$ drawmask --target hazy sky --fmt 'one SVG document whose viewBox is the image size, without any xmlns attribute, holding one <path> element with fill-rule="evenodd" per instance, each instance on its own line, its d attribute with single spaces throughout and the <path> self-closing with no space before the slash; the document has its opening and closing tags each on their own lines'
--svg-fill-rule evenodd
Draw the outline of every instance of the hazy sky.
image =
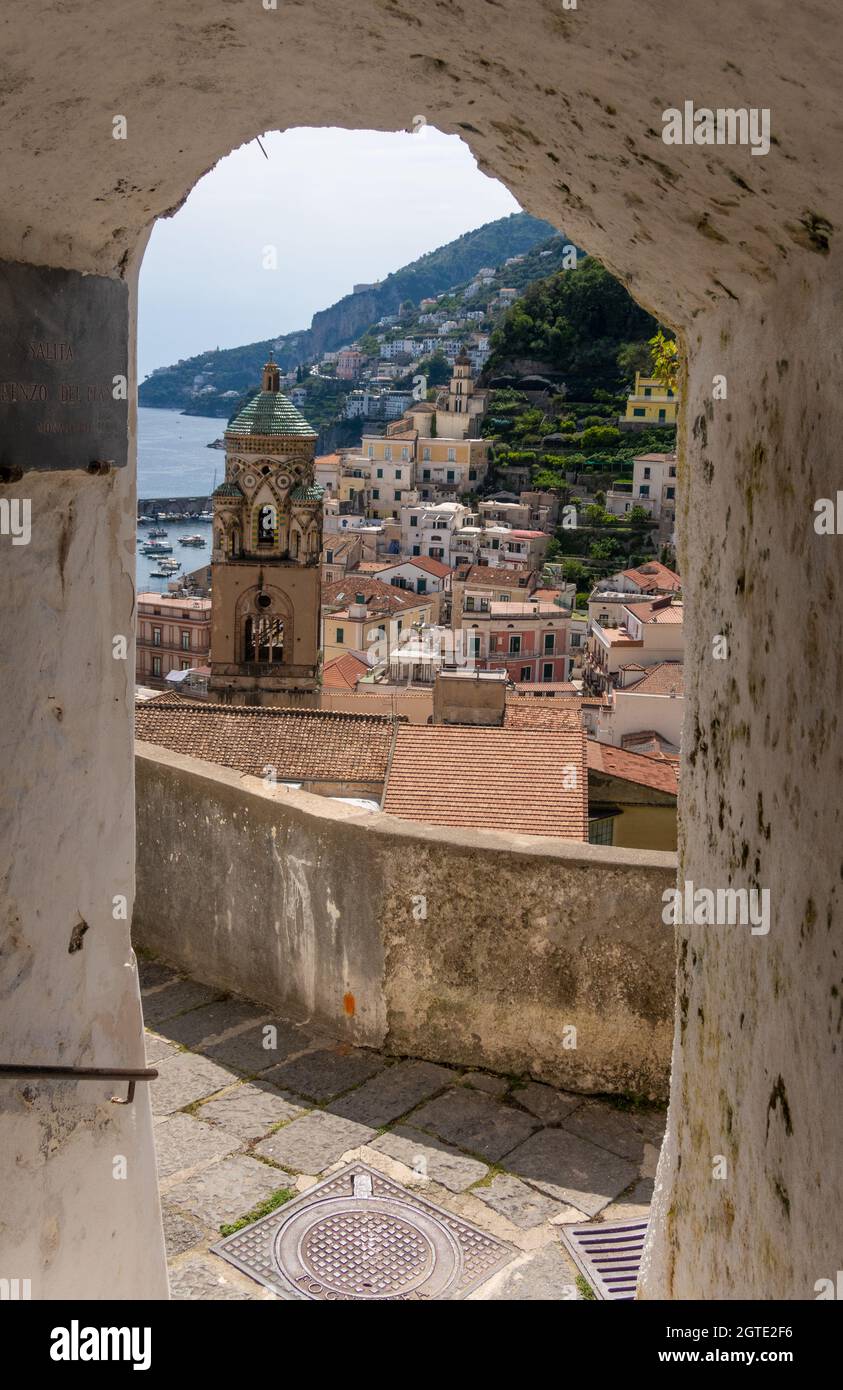
<svg viewBox="0 0 843 1390">
<path fill-rule="evenodd" d="M 139 371 L 141 379 L 154 368 L 211 349 L 259 340 L 309 326 L 313 312 L 331 305 L 357 282 L 375 280 L 467 231 L 520 209 L 504 186 L 481 173 L 465 143 L 427 126 L 415 134 L 331 129 L 299 129 L 262 136 L 268 161 L 255 141 L 230 154 L 198 184 L 175 217 L 157 222 L 145 255 L 140 278 Z M 263 269 L 266 247 L 276 248 L 277 270 Z"/>
</svg>

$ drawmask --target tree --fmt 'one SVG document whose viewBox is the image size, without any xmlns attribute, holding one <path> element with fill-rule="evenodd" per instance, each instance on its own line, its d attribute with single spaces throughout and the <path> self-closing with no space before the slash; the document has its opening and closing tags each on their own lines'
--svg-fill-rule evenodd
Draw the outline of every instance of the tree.
<svg viewBox="0 0 843 1390">
<path fill-rule="evenodd" d="M 660 382 L 670 389 L 676 390 L 680 364 L 678 345 L 675 338 L 667 339 L 660 326 L 656 333 L 649 340 L 653 376 Z"/>
<path fill-rule="evenodd" d="M 610 448 L 614 445 L 620 444 L 622 437 L 620 430 L 614 427 L 606 426 L 595 426 L 584 430 L 582 434 L 582 444 L 584 449 L 588 451 Z"/>
</svg>

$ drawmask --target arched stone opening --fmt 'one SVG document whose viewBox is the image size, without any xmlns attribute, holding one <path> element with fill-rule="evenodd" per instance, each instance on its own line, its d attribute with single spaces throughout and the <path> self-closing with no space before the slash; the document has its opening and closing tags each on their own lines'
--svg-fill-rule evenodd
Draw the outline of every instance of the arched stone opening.
<svg viewBox="0 0 843 1390">
<path fill-rule="evenodd" d="M 754 13 L 729 7 L 728 54 L 718 7 L 691 6 L 644 46 L 628 41 L 629 7 L 618 0 L 570 13 L 534 0 L 509 10 L 474 0 L 424 17 L 361 0 L 339 26 L 332 4 L 242 12 L 219 0 L 158 16 L 153 34 L 140 7 L 90 0 L 91 42 L 80 45 L 75 12 L 52 12 L 49 33 L 17 31 L 9 60 L 0 252 L 10 276 L 22 265 L 62 267 L 90 278 L 69 284 L 92 315 L 101 280 L 124 285 L 122 338 L 131 355 L 137 267 L 152 219 L 176 207 L 199 176 L 232 146 L 266 129 L 295 124 L 407 127 L 417 112 L 467 139 L 484 167 L 500 177 L 530 211 L 548 218 L 607 264 L 640 300 L 683 333 L 688 353 L 677 516 L 688 613 L 690 683 L 679 878 L 716 887 L 747 881 L 770 888 L 774 924 L 766 937 L 730 928 L 678 929 L 678 1009 L 672 1106 L 643 1293 L 653 1297 L 811 1297 L 815 1279 L 833 1274 L 840 1239 L 829 1214 L 841 1211 L 835 1106 L 837 1023 L 833 976 L 839 918 L 841 620 L 839 539 L 813 532 L 814 500 L 836 495 L 842 411 L 837 333 L 842 284 L 834 241 L 843 211 L 834 171 L 839 76 L 832 61 L 835 7 L 822 0 L 794 31 L 792 7 L 775 0 L 766 6 L 766 44 L 758 45 Z M 113 635 L 132 632 L 132 471 L 39 473 L 35 455 L 10 464 L 4 495 L 30 500 L 35 521 L 30 545 L 3 554 L 7 697 L 4 775 L 18 846 L 6 888 L 20 923 L 12 972 L 29 963 L 11 998 L 7 1026 L 28 1057 L 78 1056 L 92 1033 L 106 1033 L 125 1066 L 141 1059 L 136 986 L 128 975 L 128 928 L 111 921 L 106 904 L 131 885 L 131 673 L 110 657 Z M 109 1267 L 83 1260 L 82 1288 L 132 1296 L 161 1287 L 160 1256 L 142 1214 L 154 1200 L 154 1170 L 128 1213 L 85 1165 L 95 1141 L 80 1122 L 74 1192 L 89 1236 L 97 1210 L 132 1250 Z M 770 107 L 777 142 L 763 159 L 742 150 L 663 146 L 658 134 L 661 110 L 703 91 L 712 105 Z M 68 1223 L 50 1270 L 52 1289 L 79 1288 L 78 1234 Z M 79 911 L 93 926 L 71 981 L 54 934 Z M 119 1130 L 115 1142 L 150 1158 L 149 1124 L 140 1103 L 138 1131 Z M 55 1123 L 40 1101 L 27 1122 L 26 1148 Z M 730 1154 L 730 1183 L 711 1181 L 712 1155 Z M 127 108 L 128 140 L 112 140 L 112 119 Z M 78 1010 L 98 986 L 103 1001 L 94 1020 Z M 295 71 L 278 84 L 281 50 L 297 55 Z M 729 662 L 711 659 L 714 637 L 728 638 Z M 25 1219 L 32 1193 L 9 1194 Z M 725 378 L 729 396 L 714 398 L 714 378 Z"/>
</svg>

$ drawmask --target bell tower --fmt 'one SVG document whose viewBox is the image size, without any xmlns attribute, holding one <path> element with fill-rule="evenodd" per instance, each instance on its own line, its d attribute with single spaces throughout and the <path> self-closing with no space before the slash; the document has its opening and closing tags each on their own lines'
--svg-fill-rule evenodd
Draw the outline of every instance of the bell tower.
<svg viewBox="0 0 843 1390">
<path fill-rule="evenodd" d="M 322 538 L 322 489 L 314 482 L 314 455 L 317 433 L 280 390 L 280 371 L 272 356 L 263 368 L 262 388 L 225 429 L 225 478 L 213 495 L 212 612 L 210 699 L 228 704 L 284 705 L 292 693 L 316 691 L 320 626 L 320 562 Z"/>
</svg>

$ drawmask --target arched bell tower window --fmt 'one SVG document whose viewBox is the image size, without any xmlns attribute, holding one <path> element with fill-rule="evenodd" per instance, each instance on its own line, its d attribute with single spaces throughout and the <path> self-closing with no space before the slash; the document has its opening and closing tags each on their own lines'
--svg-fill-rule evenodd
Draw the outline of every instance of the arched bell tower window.
<svg viewBox="0 0 843 1390">
<path fill-rule="evenodd" d="M 259 506 L 257 520 L 257 545 L 262 546 L 274 546 L 277 538 L 277 508 L 271 504 Z"/>
<path fill-rule="evenodd" d="M 237 556 L 240 550 L 240 535 L 238 530 L 234 529 L 231 534 L 230 541 L 230 549 L 229 553 L 233 557 Z"/>
<path fill-rule="evenodd" d="M 284 624 L 282 619 L 270 617 L 254 617 L 248 616 L 244 626 L 244 658 L 245 662 L 268 663 L 278 663 L 283 661 L 284 639 Z"/>
</svg>

